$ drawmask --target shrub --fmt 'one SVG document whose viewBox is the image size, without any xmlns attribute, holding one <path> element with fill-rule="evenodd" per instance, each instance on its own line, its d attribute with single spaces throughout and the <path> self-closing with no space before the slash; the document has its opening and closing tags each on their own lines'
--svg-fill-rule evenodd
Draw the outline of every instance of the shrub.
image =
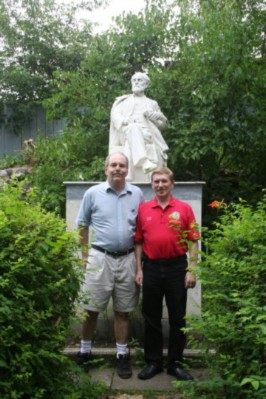
<svg viewBox="0 0 266 399">
<path fill-rule="evenodd" d="M 35 202 L 30 193 L 25 199 L 19 188 L 5 185 L 0 192 L 0 348 L 0 399 L 72 399 L 81 398 L 81 388 L 76 386 L 73 368 L 69 359 L 62 354 L 62 350 L 65 346 L 70 322 L 75 310 L 75 302 L 78 296 L 80 282 L 77 253 L 78 241 L 74 233 L 67 232 L 65 224 L 60 218 L 51 213 L 44 212 Z"/>
<path fill-rule="evenodd" d="M 104 170 L 104 159 L 100 156 L 92 155 L 98 153 L 91 142 L 91 138 L 83 132 L 77 130 L 76 132 L 65 130 L 59 134 L 46 137 L 39 136 L 37 141 L 35 154 L 36 160 L 30 178 L 31 182 L 34 187 L 40 201 L 46 210 L 55 212 L 64 217 L 65 213 L 66 194 L 66 189 L 63 183 L 65 181 L 80 181 L 87 180 L 96 181 L 105 179 Z"/>
<path fill-rule="evenodd" d="M 19 165 L 24 164 L 23 154 L 18 152 L 17 154 L 13 155 L 9 155 L 5 154 L 0 156 L 0 169 L 10 168 Z"/>
<path fill-rule="evenodd" d="M 206 359 L 210 374 L 210 380 L 202 383 L 198 383 L 186 390 L 192 397 L 225 399 L 234 398 L 248 399 L 252 398 L 262 399 L 266 397 L 266 356 L 265 352 L 266 336 L 266 305 L 265 301 L 266 271 L 266 219 L 265 215 L 266 205 L 266 195 L 254 210 L 245 203 L 235 204 L 227 207 L 223 202 L 215 205 L 222 207 L 224 211 L 214 231 L 210 232 L 208 237 L 205 241 L 207 252 L 203 261 L 199 268 L 199 274 L 203 287 L 203 304 L 201 317 L 191 319 L 191 328 L 201 335 L 202 342 L 193 342 L 197 347 L 201 346 L 206 354 Z M 216 354 L 210 354 L 210 349 L 214 349 Z"/>
</svg>

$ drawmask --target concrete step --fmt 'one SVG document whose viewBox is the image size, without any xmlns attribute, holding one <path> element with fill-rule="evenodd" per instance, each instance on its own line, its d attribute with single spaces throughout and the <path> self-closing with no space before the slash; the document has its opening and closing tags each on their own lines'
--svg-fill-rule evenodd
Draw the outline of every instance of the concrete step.
<svg viewBox="0 0 266 399">
<path fill-rule="evenodd" d="M 102 347 L 93 346 L 92 350 L 94 355 L 104 356 L 107 355 L 115 355 L 116 351 L 115 347 Z M 193 357 L 191 358 L 199 357 L 202 355 L 200 350 L 185 349 L 184 354 L 185 357 Z M 76 354 L 79 350 L 79 344 L 75 345 L 67 346 L 64 351 L 64 354 L 68 355 L 72 355 Z M 131 356 L 135 356 L 137 350 L 133 348 L 130 348 L 130 352 Z M 167 354 L 167 349 L 163 349 L 163 355 L 166 356 Z"/>
</svg>

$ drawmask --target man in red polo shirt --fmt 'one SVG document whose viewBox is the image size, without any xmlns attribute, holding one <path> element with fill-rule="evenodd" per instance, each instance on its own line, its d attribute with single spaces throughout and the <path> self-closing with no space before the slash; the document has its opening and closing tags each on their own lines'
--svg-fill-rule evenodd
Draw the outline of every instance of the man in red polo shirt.
<svg viewBox="0 0 266 399">
<path fill-rule="evenodd" d="M 169 321 L 169 336 L 167 373 L 181 380 L 190 380 L 194 378 L 183 367 L 183 353 L 186 341 L 186 336 L 182 330 L 185 326 L 185 322 L 187 295 L 187 288 L 195 288 L 196 280 L 193 269 L 197 262 L 199 232 L 191 206 L 173 197 L 172 192 L 174 185 L 174 177 L 172 171 L 165 167 L 154 169 L 151 176 L 152 186 L 155 193 L 155 198 L 140 205 L 135 238 L 137 266 L 136 283 L 143 286 L 143 293 L 142 312 L 144 319 L 144 352 L 147 365 L 137 376 L 142 380 L 148 379 L 163 371 L 163 339 L 161 323 L 164 297 L 168 311 Z M 187 258 L 187 251 L 189 255 L 189 262 Z"/>
</svg>

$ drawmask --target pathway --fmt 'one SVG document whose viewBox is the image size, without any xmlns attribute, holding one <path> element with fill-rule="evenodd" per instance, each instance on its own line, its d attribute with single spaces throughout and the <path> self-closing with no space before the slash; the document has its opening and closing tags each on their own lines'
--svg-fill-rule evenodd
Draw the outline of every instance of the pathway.
<svg viewBox="0 0 266 399">
<path fill-rule="evenodd" d="M 137 375 L 141 367 L 133 366 L 133 374 L 131 378 L 127 379 L 122 379 L 117 375 L 115 367 L 107 362 L 107 364 L 100 367 L 91 367 L 90 374 L 93 381 L 102 381 L 106 386 L 112 395 L 107 398 L 112 399 L 144 399 L 142 394 L 146 391 L 154 391 L 158 392 L 157 399 L 180 399 L 184 397 L 179 394 L 177 389 L 173 385 L 174 378 L 166 373 L 165 371 L 157 375 L 151 379 L 145 381 L 138 379 Z M 115 357 L 115 350 L 108 348 L 93 348 L 93 353 L 96 357 L 101 356 L 108 359 Z M 190 369 L 190 373 L 198 380 L 205 380 L 207 377 L 206 369 L 197 366 Z M 65 353 L 71 357 L 78 352 L 79 348 L 76 346 L 66 348 Z M 185 350 L 185 356 L 189 358 L 198 358 L 200 352 Z M 134 364 L 134 358 L 135 354 L 134 350 L 131 350 L 132 359 Z M 135 392 L 131 394 L 128 392 Z"/>
</svg>

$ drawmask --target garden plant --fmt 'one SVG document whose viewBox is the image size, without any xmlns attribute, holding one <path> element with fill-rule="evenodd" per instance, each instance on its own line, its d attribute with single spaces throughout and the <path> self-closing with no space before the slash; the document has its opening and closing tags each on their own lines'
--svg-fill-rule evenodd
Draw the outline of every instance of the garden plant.
<svg viewBox="0 0 266 399">
<path fill-rule="evenodd" d="M 266 194 L 263 198 L 254 209 L 243 201 L 237 204 L 226 205 L 223 201 L 215 201 L 210 204 L 215 212 L 220 212 L 220 217 L 213 230 L 205 233 L 203 261 L 198 268 L 199 277 L 203 285 L 202 313 L 200 317 L 192 317 L 190 321 L 191 325 L 188 331 L 196 333 L 202 339 L 193 341 L 194 347 L 202 349 L 209 372 L 209 380 L 188 386 L 182 386 L 189 398 L 205 399 L 210 398 L 228 399 L 232 398 L 251 399 L 263 399 L 266 395 L 266 298 L 265 290 L 266 282 Z"/>
<path fill-rule="evenodd" d="M 88 376 L 82 376 L 76 366 L 62 352 L 66 345 L 69 327 L 75 313 L 75 305 L 78 298 L 80 283 L 79 259 L 77 255 L 78 243 L 77 236 L 72 232 L 67 232 L 64 220 L 52 213 L 43 211 L 32 193 L 26 193 L 18 184 L 2 185 L 0 192 L 0 338 L 0 399 L 66 399 L 99 398 L 103 388 L 96 384 L 92 384 Z"/>
</svg>

